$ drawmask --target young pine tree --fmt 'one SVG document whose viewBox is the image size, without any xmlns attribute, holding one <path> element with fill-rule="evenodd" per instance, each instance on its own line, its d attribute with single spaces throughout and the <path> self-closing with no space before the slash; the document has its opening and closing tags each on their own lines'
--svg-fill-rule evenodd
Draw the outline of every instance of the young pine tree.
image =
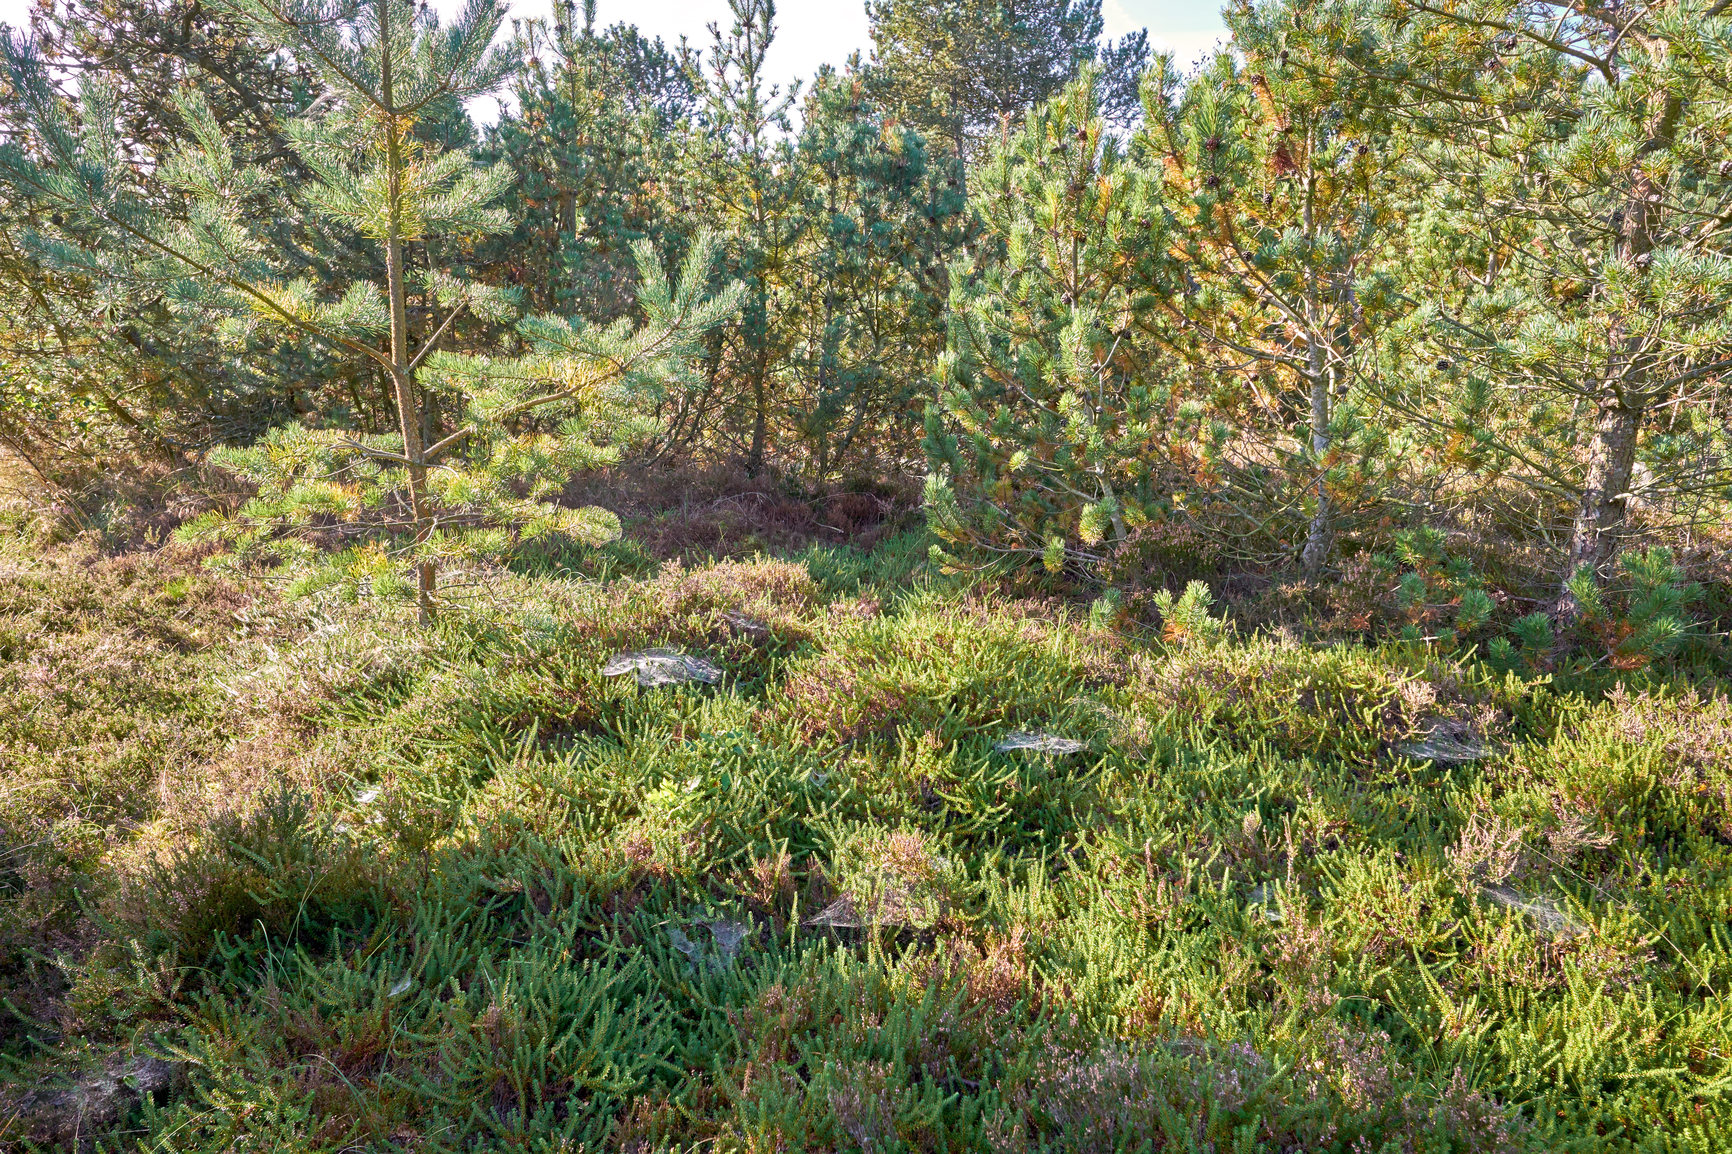
<svg viewBox="0 0 1732 1154">
<path fill-rule="evenodd" d="M 980 255 L 953 265 L 948 346 L 941 363 L 940 398 L 927 412 L 928 510 L 934 529 L 958 556 L 1040 559 L 1052 571 L 1096 572 L 1139 527 L 1171 513 L 1171 494 L 1193 473 L 1207 472 L 1218 445 L 1202 408 L 1191 403 L 1165 344 L 1155 335 L 1169 243 L 1154 181 L 1127 159 L 1098 112 L 1089 75 L 1037 110 L 977 173 L 972 203 L 981 220 Z"/>
<path fill-rule="evenodd" d="M 775 34 L 775 0 L 729 0 L 732 22 L 727 32 L 713 23 L 704 118 L 709 131 L 691 138 L 683 178 L 700 217 L 715 226 L 725 241 L 727 273 L 742 284 L 740 323 L 717 335 L 712 351 L 712 379 L 723 437 L 740 442 L 737 453 L 748 474 L 757 475 L 770 460 L 772 434 L 781 408 L 776 375 L 786 356 L 794 304 L 782 283 L 798 243 L 802 222 L 798 205 L 799 187 L 789 115 L 799 92 L 797 83 L 787 90 L 767 80 L 764 64 Z"/>
<path fill-rule="evenodd" d="M 375 422 L 382 413 L 376 375 L 310 341 L 280 332 L 255 334 L 243 345 L 205 325 L 188 325 L 161 293 L 110 275 L 66 266 L 41 252 L 57 240 L 81 244 L 79 220 L 27 197 L 18 203 L 28 228 L 8 229 L 8 247 L 37 270 L 31 283 L 7 287 L 36 311 L 47 348 L 0 374 L 0 379 L 21 385 L 29 378 L 68 423 L 62 445 L 106 436 L 90 465 L 123 473 L 133 445 L 175 464 L 213 440 L 255 436 L 295 414 L 346 403 L 360 422 Z M 111 140 L 130 162 L 130 189 L 162 217 L 184 219 L 191 208 L 186 197 L 160 180 L 167 159 L 192 139 L 179 110 L 184 89 L 197 86 L 238 155 L 253 157 L 263 174 L 242 210 L 260 222 L 275 221 L 260 233 L 266 245 L 295 250 L 337 278 L 366 266 L 342 235 L 309 233 L 304 205 L 284 211 L 304 174 L 282 134 L 287 115 L 319 98 L 309 74 L 292 59 L 256 38 L 232 11 L 187 0 L 92 0 L 36 6 L 30 21 L 35 47 L 51 76 L 78 77 L 79 87 L 105 87 L 116 116 Z M 41 155 L 23 108 L 2 93 L 9 138 Z"/>
<path fill-rule="evenodd" d="M 516 111 L 503 114 L 490 140 L 490 151 L 510 166 L 518 179 L 505 198 L 514 215 L 513 229 L 490 244 L 487 256 L 523 288 L 530 307 L 611 320 L 630 314 L 635 301 L 634 243 L 647 237 L 663 252 L 681 249 L 696 231 L 669 192 L 676 187 L 677 133 L 688 130 L 680 121 L 694 110 L 696 77 L 687 54 L 621 25 L 598 32 L 594 25 L 594 1 L 588 0 L 581 14 L 569 4 L 560 5 L 555 21 L 531 20 L 520 26 L 515 52 L 525 61 L 514 82 Z"/>
<path fill-rule="evenodd" d="M 1319 578 L 1341 524 L 1357 498 L 1386 479 L 1388 460 L 1380 431 L 1364 419 L 1376 392 L 1378 334 L 1398 319 L 1404 306 L 1393 290 L 1391 237 L 1403 202 L 1402 145 L 1387 108 L 1389 88 L 1339 73 L 1338 61 L 1354 52 L 1366 17 L 1355 0 L 1301 0 L 1292 4 L 1240 4 L 1227 12 L 1235 44 L 1177 97 L 1167 70 L 1152 72 L 1146 146 L 1165 165 L 1166 195 L 1182 270 L 1171 308 L 1195 361 L 1237 385 L 1234 418 L 1242 433 L 1239 505 L 1265 509 L 1280 540 L 1293 546 L 1307 580 Z M 1268 463 L 1279 463 L 1279 479 L 1268 476 Z"/>
<path fill-rule="evenodd" d="M 1400 108 L 1430 146 L 1421 154 L 1434 195 L 1417 261 L 1426 281 L 1410 290 L 1425 297 L 1436 373 L 1429 390 L 1441 401 L 1428 416 L 1471 453 L 1482 479 L 1511 481 L 1540 499 L 1539 531 L 1560 544 L 1562 577 L 1556 609 L 1565 623 L 1583 615 L 1585 588 L 1615 573 L 1613 561 L 1633 502 L 1681 523 L 1700 515 L 1700 497 L 1724 497 L 1732 480 L 1724 463 L 1732 443 L 1720 412 L 1732 364 L 1732 164 L 1732 4 L 1719 0 L 1585 4 L 1564 9 L 1530 0 L 1475 0 L 1447 5 L 1401 0 L 1386 7 L 1381 24 L 1382 73 L 1401 88 Z"/>
<path fill-rule="evenodd" d="M 463 318 L 504 319 L 510 299 L 434 263 L 416 269 L 407 258 L 411 245 L 445 253 L 506 226 L 496 202 L 511 177 L 505 167 L 480 168 L 465 150 L 440 148 L 419 131 L 453 113 L 459 101 L 495 89 L 512 63 L 490 47 L 502 15 L 497 0 L 473 0 L 450 27 L 412 0 L 236 0 L 234 9 L 253 35 L 307 66 L 324 95 L 317 106 L 282 127 L 305 175 L 304 200 L 319 226 L 350 231 L 375 259 L 370 275 L 333 285 L 315 276 L 309 259 L 261 239 L 267 225 L 244 211 L 266 176 L 237 155 L 208 103 L 195 88 L 182 97 L 178 111 L 193 140 L 166 161 L 160 179 L 191 206 L 182 218 L 167 217 L 144 195 L 117 140 L 113 91 L 101 83 L 85 86 L 74 107 L 57 93 L 32 45 L 14 38 L 5 45 L 7 64 L 40 146 L 32 153 L 13 145 L 0 156 L 0 172 L 23 197 L 74 221 L 83 242 L 55 247 L 56 260 L 157 289 L 192 323 L 219 324 L 238 335 L 262 327 L 305 335 L 371 366 L 389 385 L 398 426 L 395 435 L 368 436 L 304 424 L 282 427 L 255 447 L 225 457 L 260 486 L 232 524 L 196 526 L 277 558 L 307 554 L 311 538 L 369 539 L 370 547 L 343 554 L 345 574 L 391 585 L 406 564 L 422 622 L 432 619 L 440 560 L 508 547 L 514 534 L 557 529 L 594 541 L 617 532 L 617 520 L 603 510 L 563 510 L 541 503 L 559 470 L 594 460 L 629 388 L 732 306 L 697 295 L 701 268 L 675 294 L 644 260 L 655 301 L 643 330 L 537 320 L 526 328 L 533 354 L 507 363 L 441 353 Z"/>
<path fill-rule="evenodd" d="M 878 101 L 953 156 L 972 162 L 980 157 L 982 145 L 1075 80 L 1086 67 L 1097 67 L 1097 97 L 1108 120 L 1123 125 L 1138 113 L 1137 84 L 1149 58 L 1146 33 L 1134 33 L 1113 44 L 1102 43 L 1103 20 L 1101 0 L 867 0 L 873 46 L 870 74 Z"/>
<path fill-rule="evenodd" d="M 954 162 L 941 158 L 935 163 L 920 135 L 886 117 L 871 101 L 859 72 L 840 74 L 821 72 L 807 101 L 798 140 L 800 240 L 784 276 L 793 303 L 790 347 L 784 374 L 795 433 L 813 477 L 821 480 L 851 468 L 886 475 L 918 452 L 922 380 L 943 346 L 947 263 L 966 235 L 966 208 Z"/>
</svg>

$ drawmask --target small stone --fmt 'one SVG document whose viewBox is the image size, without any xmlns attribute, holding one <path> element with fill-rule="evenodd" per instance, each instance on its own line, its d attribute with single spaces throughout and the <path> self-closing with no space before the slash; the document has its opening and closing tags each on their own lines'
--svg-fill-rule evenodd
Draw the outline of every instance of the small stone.
<svg viewBox="0 0 1732 1154">
<path fill-rule="evenodd" d="M 730 611 L 723 614 L 723 619 L 733 631 L 755 640 L 765 640 L 772 636 L 772 631 L 768 625 L 737 612 Z"/>
</svg>

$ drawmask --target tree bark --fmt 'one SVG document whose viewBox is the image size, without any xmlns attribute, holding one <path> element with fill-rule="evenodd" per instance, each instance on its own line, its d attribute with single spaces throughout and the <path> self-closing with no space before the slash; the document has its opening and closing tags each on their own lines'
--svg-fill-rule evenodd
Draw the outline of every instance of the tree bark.
<svg viewBox="0 0 1732 1154">
<path fill-rule="evenodd" d="M 415 529 L 414 542 L 417 547 L 425 545 L 432 535 L 434 524 L 426 493 L 426 462 L 419 400 L 411 367 L 410 340 L 406 301 L 406 280 L 400 214 L 404 194 L 402 144 L 395 117 L 387 0 L 378 0 L 381 70 L 382 130 L 385 134 L 390 213 L 385 242 L 387 285 L 390 313 L 391 377 L 407 465 L 409 498 Z M 424 627 L 433 623 L 436 565 L 430 558 L 417 561 L 417 607 L 420 624 Z"/>
<path fill-rule="evenodd" d="M 1650 358 L 1637 334 L 1626 335 L 1618 360 L 1604 382 L 1590 448 L 1584 489 L 1575 517 L 1555 616 L 1566 623 L 1578 617 L 1582 608 L 1567 584 L 1584 564 L 1598 579 L 1613 553 L 1624 522 L 1640 429 L 1649 400 Z M 1683 110 L 1683 99 L 1675 93 L 1663 92 L 1656 96 L 1636 169 L 1617 215 L 1616 258 L 1644 270 L 1654 248 L 1654 238 L 1665 194 L 1643 160 L 1671 145 Z"/>
<path fill-rule="evenodd" d="M 1310 393 L 1309 431 L 1311 454 L 1317 473 L 1314 484 L 1315 504 L 1300 559 L 1302 575 L 1306 583 L 1314 583 L 1320 578 L 1331 547 L 1333 512 L 1326 483 L 1327 459 L 1331 447 L 1330 424 L 1333 386 L 1337 377 L 1339 363 L 1334 350 L 1319 335 L 1323 312 L 1319 305 L 1315 274 L 1311 272 L 1304 308 L 1307 325 L 1307 365 Z M 1311 231 L 1311 211 L 1308 203 L 1305 212 L 1306 230 Z"/>
<path fill-rule="evenodd" d="M 760 374 L 753 387 L 754 406 L 751 444 L 749 449 L 746 472 L 749 477 L 756 477 L 762 470 L 765 457 L 767 433 L 767 385 Z"/>
<path fill-rule="evenodd" d="M 767 425 L 769 401 L 769 366 L 770 312 L 767 301 L 763 309 L 763 331 L 758 336 L 758 347 L 753 351 L 752 401 L 752 437 L 746 465 L 747 475 L 755 478 L 763 469 L 767 448 Z"/>
<path fill-rule="evenodd" d="M 1313 375 L 1311 391 L 1311 447 L 1318 473 L 1315 483 L 1315 507 L 1301 555 L 1302 574 L 1307 582 L 1315 582 L 1320 576 L 1329 552 L 1332 524 L 1332 508 L 1326 485 L 1326 459 L 1330 446 L 1328 429 L 1330 410 L 1330 376 L 1320 371 Z"/>
<path fill-rule="evenodd" d="M 1566 582 L 1585 565 L 1598 576 L 1613 555 L 1625 515 L 1644 406 L 1615 398 L 1600 405 L 1589 453 L 1588 470 L 1569 545 L 1557 616 L 1565 622 L 1577 618 L 1582 608 Z"/>
</svg>

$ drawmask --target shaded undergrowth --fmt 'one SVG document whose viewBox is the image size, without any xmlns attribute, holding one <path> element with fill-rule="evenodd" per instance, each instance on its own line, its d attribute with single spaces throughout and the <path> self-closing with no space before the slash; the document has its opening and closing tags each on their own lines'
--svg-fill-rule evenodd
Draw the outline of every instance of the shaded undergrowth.
<svg viewBox="0 0 1732 1154">
<path fill-rule="evenodd" d="M 892 541 L 871 555 L 817 547 L 796 561 L 737 560 L 597 583 L 512 575 L 426 633 L 373 606 L 295 607 L 202 577 L 188 560 L 9 557 L 0 576 L 7 1055 L 19 1084 L 79 1079 L 146 1052 L 182 1062 L 186 1077 L 93 1136 L 20 1111 L 4 1138 L 146 1149 L 993 1150 L 1714 1150 L 1726 1146 L 1732 897 L 1732 708 L 1710 689 L 1631 679 L 1608 695 L 1429 655 L 1422 646 L 1314 647 L 1270 637 L 1160 641 L 1111 631 L 1057 606 L 933 588 L 914 576 L 919 544 Z M 724 668 L 721 685 L 646 689 L 599 672 L 617 650 L 681 647 Z M 1085 744 L 1073 755 L 995 749 L 1011 731 L 1060 734 Z M 1479 755 L 1445 765 L 1435 748 Z"/>
</svg>

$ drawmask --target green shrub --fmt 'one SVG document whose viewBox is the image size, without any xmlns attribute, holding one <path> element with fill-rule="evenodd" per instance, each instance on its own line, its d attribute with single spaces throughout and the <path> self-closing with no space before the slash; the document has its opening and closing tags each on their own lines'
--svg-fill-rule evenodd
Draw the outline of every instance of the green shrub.
<svg viewBox="0 0 1732 1154">
<path fill-rule="evenodd" d="M 314 941 L 334 927 L 361 928 L 380 913 L 383 902 L 376 858 L 347 833 L 314 812 L 310 798 L 287 787 L 260 800 L 254 809 L 219 814 L 191 837 L 148 856 L 139 876 L 129 879 L 115 903 L 116 920 L 151 953 L 168 951 L 189 964 L 205 964 L 220 945 L 259 935 L 272 942 Z"/>
</svg>

